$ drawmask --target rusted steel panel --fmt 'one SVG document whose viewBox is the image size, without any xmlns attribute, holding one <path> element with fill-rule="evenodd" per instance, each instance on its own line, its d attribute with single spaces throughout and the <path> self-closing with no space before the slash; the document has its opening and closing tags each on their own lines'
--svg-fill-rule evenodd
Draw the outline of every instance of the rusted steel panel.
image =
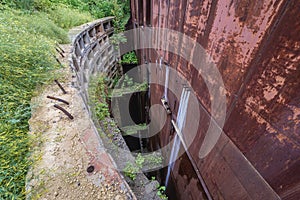
<svg viewBox="0 0 300 200">
<path fill-rule="evenodd" d="M 206 194 L 205 194 L 204 190 L 199 181 L 197 175 L 194 170 L 186 153 L 184 153 L 178 160 L 175 165 L 174 167 L 173 174 L 173 179 L 177 188 L 177 192 L 178 191 L 176 196 L 180 199 L 199 200 L 206 200 L 207 198 Z"/>
<path fill-rule="evenodd" d="M 230 137 L 228 139 L 224 133 L 214 150 L 203 160 L 198 159 L 198 152 L 204 138 L 210 119 L 210 100 L 211 96 L 201 76 L 189 62 L 175 54 L 158 50 L 151 52 L 151 62 L 158 62 L 161 58 L 190 82 L 197 96 L 203 107 L 199 106 L 200 112 L 199 130 L 189 150 L 201 172 L 210 191 L 215 199 L 258 198 L 263 194 L 266 200 L 276 198 L 270 186 L 284 199 L 300 199 L 300 106 L 299 102 L 300 96 L 300 2 L 296 0 L 205 0 L 201 1 L 193 0 L 170 0 L 168 1 L 152 1 L 152 26 L 172 29 L 188 35 L 200 43 L 212 58 L 221 73 L 227 92 L 228 117 L 223 131 Z M 182 41 L 178 38 L 170 38 L 158 34 L 153 42 L 158 43 L 167 38 L 170 42 L 174 43 L 177 53 L 184 52 L 190 53 L 193 60 L 201 59 L 194 51 L 194 46 L 188 46 L 186 40 Z M 151 89 L 151 104 L 159 104 L 164 91 L 163 86 L 153 85 Z M 171 126 L 166 124 L 157 138 L 161 146 L 167 145 L 172 137 L 170 132 Z M 169 94 L 169 101 L 173 119 L 176 119 L 179 102 L 174 94 Z M 151 74 L 160 84 L 164 84 L 164 72 L 157 69 Z M 174 179 L 181 185 L 185 180 L 184 175 L 174 172 Z M 160 113 L 156 112 L 153 116 L 153 121 L 161 122 Z M 187 190 L 192 191 L 194 186 L 190 185 L 186 188 L 180 188 L 181 192 Z M 188 113 L 187 121 L 194 121 L 193 113 Z M 175 165 L 180 168 L 182 162 L 178 161 Z M 191 135 L 186 136 L 191 141 Z M 191 125 L 186 126 L 187 131 Z M 262 177 L 269 183 L 265 183 Z"/>
<path fill-rule="evenodd" d="M 283 19 L 281 19 L 278 25 L 267 46 L 261 54 L 261 56 L 255 67 L 256 71 L 243 94 L 242 98 L 243 102 L 269 122 L 274 128 L 278 130 L 288 137 L 296 141 L 300 144 L 300 107 L 299 103 L 300 95 L 299 91 L 300 85 L 300 33 L 300 20 L 299 22 L 300 14 L 300 3 L 290 4 Z"/>
<path fill-rule="evenodd" d="M 299 91 L 300 85 L 300 67 L 299 63 L 300 59 L 300 23 L 298 19 L 300 18 L 300 3 L 296 1 L 292 1 L 286 8 L 282 18 L 278 19 L 274 32 L 269 36 L 268 41 L 262 49 L 257 60 L 252 66 L 254 72 L 248 72 L 253 74 L 234 110 L 227 122 L 225 129 L 228 134 L 235 142 L 262 175 L 279 194 L 286 199 L 293 199 L 295 194 L 299 195 L 300 191 L 299 187 L 300 173 L 300 167 L 299 163 L 300 159 L 300 107 L 299 103 L 300 95 Z M 237 128 L 233 122 L 240 124 Z"/>
<path fill-rule="evenodd" d="M 213 1 L 213 3 L 207 2 L 207 7 L 211 8 L 209 11 L 205 10 L 206 15 L 201 16 L 205 21 L 201 21 L 199 26 L 198 41 L 203 46 L 214 61 L 223 77 L 227 92 L 227 97 L 228 105 L 230 105 L 234 96 L 238 91 L 242 83 L 243 83 L 245 74 L 249 67 L 249 65 L 258 49 L 262 39 L 263 39 L 274 19 L 281 5 L 281 2 L 261 1 L 240 1 L 221 0 L 217 1 Z M 211 108 L 205 104 L 208 100 L 203 99 L 202 101 L 208 110 Z M 250 5 L 245 6 L 245 2 Z"/>
<path fill-rule="evenodd" d="M 207 157 L 203 159 L 199 159 L 199 150 L 201 146 L 210 121 L 210 117 L 206 111 L 200 108 L 200 125 L 197 135 L 189 149 L 189 151 L 197 164 L 210 192 L 211 192 L 213 197 L 217 199 L 219 198 L 232 199 L 234 194 L 234 199 L 259 199 L 258 197 L 265 199 L 274 199 L 278 198 L 275 192 L 268 185 L 265 181 L 242 153 L 230 140 L 224 132 L 222 134 L 213 150 L 209 153 Z M 226 187 L 231 187 L 237 191 L 230 191 L 233 193 L 228 193 L 230 189 Z M 189 115 L 187 119 L 188 120 L 190 115 L 193 116 L 193 111 L 189 110 Z M 213 123 L 215 127 L 218 125 Z"/>
<path fill-rule="evenodd" d="M 278 132 L 266 121 L 250 108 L 242 104 L 238 105 L 232 114 L 229 120 L 241 125 L 237 127 L 233 123 L 226 125 L 225 130 L 242 151 L 249 160 L 274 189 L 282 196 L 292 188 L 296 194 L 297 192 L 294 187 L 295 185 L 299 184 L 300 176 L 299 158 L 300 152 L 300 148 L 296 141 L 290 139 Z M 243 110 L 247 110 L 247 112 L 243 112 Z"/>
<path fill-rule="evenodd" d="M 136 21 L 137 17 L 136 16 L 136 12 L 137 10 L 135 6 L 135 1 L 130 1 L 131 15 L 131 19 L 134 21 Z"/>
</svg>

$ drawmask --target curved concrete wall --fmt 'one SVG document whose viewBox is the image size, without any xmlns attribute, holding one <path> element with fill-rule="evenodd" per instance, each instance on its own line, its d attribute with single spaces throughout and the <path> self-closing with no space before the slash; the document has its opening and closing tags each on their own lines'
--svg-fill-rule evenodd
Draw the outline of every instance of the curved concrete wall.
<svg viewBox="0 0 300 200">
<path fill-rule="evenodd" d="M 112 78 L 119 73 L 121 73 L 121 68 L 118 64 L 118 56 L 114 50 L 113 45 L 109 42 L 109 37 L 113 35 L 114 27 L 113 29 L 112 23 L 113 17 L 107 17 L 98 20 L 89 24 L 87 28 L 83 29 L 72 41 L 73 46 L 71 56 L 71 60 L 70 64 L 72 69 L 75 71 L 77 79 L 76 86 L 79 90 L 81 96 L 89 113 L 91 112 L 90 108 L 88 104 L 88 90 L 89 82 L 91 75 L 95 75 L 97 73 L 102 72 L 106 74 L 108 78 Z"/>
<path fill-rule="evenodd" d="M 113 82 L 112 80 L 118 75 L 122 75 L 122 68 L 119 64 L 119 51 L 116 51 L 110 41 L 110 38 L 113 34 L 114 29 L 112 25 L 112 21 L 114 17 L 106 17 L 90 23 L 86 28 L 78 29 L 78 34 L 73 38 L 72 45 L 73 45 L 70 57 L 70 65 L 76 75 L 75 87 L 78 89 L 87 110 L 93 123 L 93 130 L 88 130 L 87 139 L 84 135 L 83 142 L 90 152 L 97 151 L 101 151 L 94 154 L 100 154 L 99 158 L 95 159 L 95 165 L 103 165 L 101 158 L 102 150 L 106 153 L 113 164 L 112 168 L 119 167 L 119 169 L 124 168 L 128 161 L 134 162 L 134 158 L 131 154 L 125 155 L 123 153 L 122 158 L 119 157 L 120 151 L 110 151 L 109 148 L 105 149 L 101 149 L 104 145 L 105 148 L 108 142 L 105 138 L 100 138 L 99 134 L 102 128 L 95 120 L 90 105 L 88 92 L 92 76 L 102 72 L 108 78 L 107 83 L 108 87 L 112 87 Z M 142 200 L 155 199 L 160 199 L 157 193 L 156 185 L 160 183 L 156 181 L 149 181 L 147 177 L 142 173 L 137 173 L 137 180 L 140 182 L 132 189 L 130 188 L 123 177 L 119 172 L 119 176 L 122 177 L 123 183 L 120 187 L 126 187 L 130 199 L 136 200 L 137 197 Z M 126 145 L 125 141 L 123 141 L 126 152 L 130 152 L 129 148 Z M 136 190 L 137 187 L 139 191 L 145 191 L 134 194 L 132 190 Z M 121 137 L 122 138 L 120 130 L 116 130 Z M 104 157 L 104 162 L 106 163 L 106 157 Z M 92 138 L 88 136 L 92 134 Z"/>
<path fill-rule="evenodd" d="M 72 39 L 72 47 L 70 57 L 70 65 L 76 76 L 75 87 L 78 89 L 90 118 L 93 116 L 89 104 L 88 88 L 90 81 L 92 75 L 96 75 L 98 73 L 104 73 L 108 78 L 113 79 L 115 75 L 122 73 L 121 68 L 118 63 L 118 53 L 114 49 L 109 39 L 113 34 L 114 29 L 112 25 L 112 21 L 115 17 L 106 17 L 90 23 L 85 28 L 79 27 L 76 31 L 79 33 Z M 83 132 L 82 135 L 81 141 L 85 146 L 91 155 L 91 159 L 90 164 L 96 167 L 94 168 L 108 173 L 113 177 L 115 181 L 119 181 L 119 185 L 122 190 L 126 192 L 128 199 L 136 200 L 136 197 L 122 175 L 118 172 L 116 162 L 104 147 L 104 142 L 100 137 L 98 132 L 100 127 L 96 127 L 92 119 L 91 120 L 92 126 Z M 113 82 L 108 82 L 109 86 Z"/>
</svg>

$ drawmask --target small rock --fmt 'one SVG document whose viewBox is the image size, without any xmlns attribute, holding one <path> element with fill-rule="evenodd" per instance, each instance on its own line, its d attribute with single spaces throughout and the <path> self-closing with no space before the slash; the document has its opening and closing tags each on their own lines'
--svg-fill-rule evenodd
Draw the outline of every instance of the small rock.
<svg viewBox="0 0 300 200">
<path fill-rule="evenodd" d="M 58 196 L 58 192 L 54 192 L 54 196 L 57 197 Z"/>
<path fill-rule="evenodd" d="M 155 191 L 155 190 L 157 186 L 157 182 L 153 181 L 149 183 L 145 186 L 145 192 L 146 194 L 150 194 L 151 192 Z"/>
</svg>

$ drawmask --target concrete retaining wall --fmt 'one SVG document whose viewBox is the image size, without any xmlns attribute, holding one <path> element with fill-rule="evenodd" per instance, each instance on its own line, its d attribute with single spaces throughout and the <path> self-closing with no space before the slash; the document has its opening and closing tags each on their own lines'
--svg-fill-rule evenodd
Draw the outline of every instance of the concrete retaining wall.
<svg viewBox="0 0 300 200">
<path fill-rule="evenodd" d="M 114 29 L 112 25 L 113 17 L 107 17 L 98 20 L 89 24 L 87 28 L 83 29 L 72 41 L 73 47 L 70 60 L 70 64 L 73 70 L 75 71 L 77 80 L 76 86 L 79 90 L 81 96 L 89 113 L 91 114 L 90 108 L 88 104 L 88 88 L 91 75 L 95 75 L 97 73 L 102 72 L 107 75 L 108 78 L 111 79 L 116 75 L 121 72 L 121 67 L 117 64 L 118 56 L 112 45 L 109 40 L 109 39 L 113 34 Z"/>
</svg>

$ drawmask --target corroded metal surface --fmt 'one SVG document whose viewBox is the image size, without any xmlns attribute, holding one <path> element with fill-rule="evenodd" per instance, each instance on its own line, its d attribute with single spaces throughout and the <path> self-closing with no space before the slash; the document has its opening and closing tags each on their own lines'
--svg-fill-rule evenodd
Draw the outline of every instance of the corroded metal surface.
<svg viewBox="0 0 300 200">
<path fill-rule="evenodd" d="M 148 61 L 154 63 L 160 59 L 176 70 L 189 81 L 201 103 L 201 110 L 200 127 L 189 151 L 193 158 L 190 162 L 196 162 L 210 192 L 215 199 L 272 199 L 277 198 L 275 192 L 283 199 L 300 199 L 300 63 L 300 2 L 296 0 L 202 0 L 173 0 L 161 1 L 153 0 L 151 8 L 147 8 L 143 13 L 151 12 L 151 26 L 156 27 L 167 28 L 182 32 L 200 43 L 211 57 L 221 73 L 226 88 L 227 104 L 227 119 L 223 132 L 218 144 L 204 161 L 198 158 L 198 152 L 204 138 L 210 119 L 210 94 L 201 76 L 190 63 L 177 55 L 159 50 L 142 51 L 139 55 L 141 63 Z M 198 190 L 192 179 L 180 173 L 180 168 L 184 168 L 187 174 L 195 170 L 191 165 L 184 164 L 180 160 L 176 162 L 173 174 L 175 184 L 179 192 Z M 178 54 L 183 51 L 191 54 L 191 59 L 198 59 L 198 55 L 194 53 L 195 49 L 186 47 L 185 41 L 181 41 L 177 38 L 168 38 L 164 35 L 156 35 L 153 42 L 160 43 L 160 40 L 169 40 L 176 45 L 176 50 Z M 168 122 L 156 138 L 161 146 L 167 145 L 172 135 L 171 126 Z M 151 104 L 158 104 L 164 92 L 163 86 L 151 85 Z M 172 116 L 167 119 L 176 118 L 178 106 L 178 100 L 171 93 L 168 98 Z M 133 22 L 138 18 L 136 9 L 143 1 L 137 1 L 131 0 Z M 157 71 L 151 74 L 154 81 L 163 82 L 163 72 Z M 152 113 L 152 120 L 160 123 L 160 113 Z M 187 121 L 192 120 L 193 112 L 188 110 Z M 186 187 L 182 187 L 182 183 L 186 183 Z M 197 199 L 196 196 L 189 199 Z"/>
</svg>

